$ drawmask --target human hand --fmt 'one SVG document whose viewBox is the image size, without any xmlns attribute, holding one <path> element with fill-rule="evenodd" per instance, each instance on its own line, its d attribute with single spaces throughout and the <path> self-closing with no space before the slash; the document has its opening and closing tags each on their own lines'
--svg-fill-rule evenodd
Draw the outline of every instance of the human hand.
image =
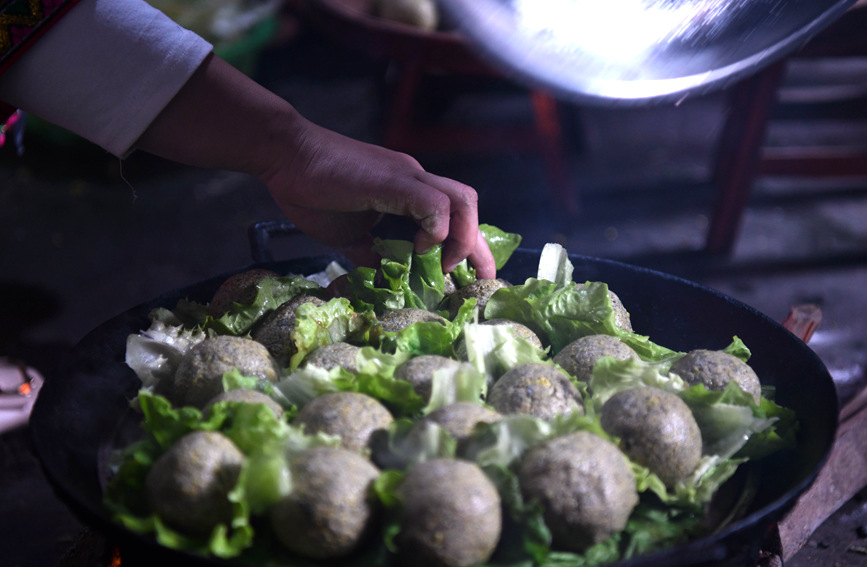
<svg viewBox="0 0 867 567">
<path fill-rule="evenodd" d="M 379 260 L 372 251 L 371 230 L 385 213 L 412 218 L 419 227 L 414 239 L 416 252 L 424 252 L 437 243 L 443 242 L 443 270 L 450 271 L 462 260 L 468 257 L 480 278 L 495 278 L 496 263 L 478 227 L 477 193 L 462 183 L 426 172 L 412 157 L 377 146 L 360 142 L 318 126 L 303 118 L 289 103 L 250 79 L 217 56 L 209 57 L 136 142 L 138 148 L 180 163 L 250 173 L 264 183 L 287 218 L 305 233 L 324 244 L 337 248 L 357 265 L 377 265 Z"/>
<path fill-rule="evenodd" d="M 422 253 L 438 243 L 443 242 L 443 269 L 450 272 L 463 258 L 468 258 L 481 278 L 493 278 L 496 274 L 495 261 L 478 227 L 477 194 L 472 188 L 453 180 L 426 172 L 414 158 L 404 154 L 354 140 L 299 118 L 295 133 L 296 147 L 289 159 L 284 159 L 272 170 L 260 176 L 283 213 L 301 230 L 323 244 L 337 248 L 349 259 L 359 265 L 378 265 L 379 260 L 372 250 L 371 230 L 386 213 L 412 218 L 419 227 L 414 239 L 415 250 Z"/>
</svg>

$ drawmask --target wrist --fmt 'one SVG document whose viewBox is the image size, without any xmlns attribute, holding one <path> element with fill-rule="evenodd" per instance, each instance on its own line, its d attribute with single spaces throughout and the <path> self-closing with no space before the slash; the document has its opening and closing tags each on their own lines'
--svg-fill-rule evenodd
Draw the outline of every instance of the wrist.
<svg viewBox="0 0 867 567">
<path fill-rule="evenodd" d="M 277 186 L 284 190 L 292 178 L 291 172 L 295 169 L 304 142 L 312 125 L 288 103 L 282 100 L 276 101 L 274 110 L 270 112 L 264 128 L 257 133 L 250 157 L 254 160 L 247 171 L 270 189 L 273 193 Z"/>
</svg>

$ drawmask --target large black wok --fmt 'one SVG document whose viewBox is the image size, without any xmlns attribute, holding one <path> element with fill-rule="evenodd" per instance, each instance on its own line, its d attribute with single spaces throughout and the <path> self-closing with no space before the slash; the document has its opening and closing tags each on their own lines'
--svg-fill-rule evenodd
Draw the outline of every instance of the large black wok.
<svg viewBox="0 0 867 567">
<path fill-rule="evenodd" d="M 675 349 L 724 348 L 737 334 L 754 353 L 750 362 L 764 382 L 777 387 L 777 402 L 796 411 L 802 425 L 796 449 L 774 455 L 758 463 L 751 471 L 758 477 L 758 489 L 746 512 L 719 532 L 678 547 L 622 564 L 632 566 L 754 565 L 761 539 L 772 524 L 781 518 L 814 479 L 829 453 L 836 429 L 838 408 L 833 381 L 822 363 L 805 344 L 772 319 L 722 294 L 676 277 L 620 263 L 573 255 L 575 280 L 606 281 L 629 309 L 636 332 L 650 335 L 655 342 Z M 124 566 L 185 558 L 188 564 L 194 558 L 158 546 L 151 539 L 134 534 L 113 524 L 102 504 L 102 485 L 106 455 L 137 427 L 135 416 L 128 408 L 128 400 L 136 394 L 140 382 L 123 361 L 127 336 L 148 326 L 147 314 L 155 306 L 173 307 L 183 297 L 207 302 L 228 273 L 161 296 L 111 319 L 92 331 L 73 349 L 68 359 L 45 383 L 31 417 L 33 444 L 49 479 L 60 496 L 82 520 L 119 542 L 124 552 Z M 518 249 L 500 275 L 516 284 L 535 274 L 539 251 Z M 320 257 L 259 265 L 285 273 L 314 273 L 335 257 Z M 742 491 L 737 476 L 729 489 L 735 496 Z M 226 564 L 218 560 L 200 560 L 208 564 Z"/>
</svg>

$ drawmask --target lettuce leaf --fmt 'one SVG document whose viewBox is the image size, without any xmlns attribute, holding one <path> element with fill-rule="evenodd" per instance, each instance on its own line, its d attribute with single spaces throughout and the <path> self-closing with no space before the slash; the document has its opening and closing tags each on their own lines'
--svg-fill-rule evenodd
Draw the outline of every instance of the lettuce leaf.
<svg viewBox="0 0 867 567">
<path fill-rule="evenodd" d="M 323 394 L 344 391 L 352 391 L 354 387 L 355 375 L 340 367 L 336 367 L 329 370 L 315 365 L 297 369 L 277 383 L 274 387 L 291 403 L 301 408 L 313 399 Z"/>
<path fill-rule="evenodd" d="M 285 302 L 301 294 L 323 295 L 324 289 L 316 283 L 299 276 L 283 276 L 275 278 L 265 278 L 257 283 L 257 293 L 255 299 L 248 305 L 234 303 L 225 314 L 218 318 L 208 317 L 198 323 L 205 329 L 212 329 L 219 334 L 227 334 L 242 336 L 248 332 L 256 321 Z"/>
<path fill-rule="evenodd" d="M 539 335 L 543 342 L 551 345 L 552 351 L 556 353 L 568 344 L 581 337 L 594 334 L 606 334 L 615 336 L 631 347 L 645 360 L 662 360 L 673 356 L 676 352 L 650 341 L 648 337 L 625 331 L 616 325 L 613 306 L 609 297 L 607 284 L 599 282 L 587 282 L 580 288 L 570 285 L 563 285 L 535 278 L 528 278 L 524 284 L 498 290 L 488 301 L 485 311 L 486 319 L 503 318 L 511 319 L 527 326 Z"/>
<path fill-rule="evenodd" d="M 444 368 L 437 370 L 433 373 L 430 399 L 422 411 L 424 415 L 457 402 L 470 402 L 481 403 L 486 394 L 487 388 L 486 376 L 478 371 L 471 365 L 467 363 L 461 363 L 453 368 Z"/>
<path fill-rule="evenodd" d="M 510 468 L 532 447 L 548 439 L 578 431 L 589 431 L 608 440 L 613 440 L 601 427 L 595 414 L 583 415 L 577 411 L 566 415 L 560 415 L 549 421 L 524 415 L 507 415 L 497 422 L 489 424 L 480 423 L 469 438 L 461 447 L 460 457 L 477 462 L 482 468 L 491 466 L 505 468 Z"/>
<path fill-rule="evenodd" d="M 268 396 L 283 408 L 287 420 L 291 421 L 297 411 L 297 406 L 293 405 L 281 392 L 276 389 L 274 383 L 268 380 L 257 377 L 245 376 L 235 369 L 225 373 L 222 378 L 224 391 L 240 389 L 249 389 L 258 391 Z"/>
<path fill-rule="evenodd" d="M 381 469 L 402 471 L 407 470 L 416 464 L 437 458 L 453 458 L 456 453 L 457 441 L 448 431 L 436 424 L 428 421 L 418 422 L 406 418 L 393 421 L 387 429 L 375 431 L 371 438 L 371 443 L 377 464 Z"/>
<path fill-rule="evenodd" d="M 546 280 L 562 286 L 572 283 L 572 276 L 574 267 L 568 257 L 568 253 L 562 245 L 555 243 L 547 243 L 543 248 L 540 258 L 536 277 L 540 280 Z"/>
<path fill-rule="evenodd" d="M 113 456 L 112 467 L 114 474 L 106 489 L 105 503 L 116 519 L 128 528 L 139 533 L 152 533 L 161 544 L 173 548 L 224 558 L 236 557 L 253 544 L 253 529 L 250 522 L 251 514 L 260 514 L 292 490 L 288 461 L 294 453 L 313 446 L 339 446 L 339 439 L 322 434 L 306 435 L 301 429 L 290 426 L 263 404 L 225 401 L 212 405 L 206 417 L 196 408 L 185 407 L 175 408 L 162 396 L 143 390 L 138 395 L 144 416 L 143 427 L 150 435 Z M 233 503 L 234 516 L 229 525 L 219 525 L 207 536 L 190 536 L 168 526 L 149 510 L 144 494 L 145 479 L 153 463 L 181 437 L 195 430 L 218 431 L 227 436 L 246 455 L 238 481 L 228 497 Z"/>
<path fill-rule="evenodd" d="M 413 253 L 413 242 L 397 240 L 376 240 L 373 250 L 382 257 L 378 271 L 368 268 L 357 268 L 348 273 L 348 282 L 353 294 L 353 305 L 359 310 L 372 310 L 378 314 L 394 309 L 408 308 L 435 309 L 444 296 L 444 276 L 441 265 L 442 245 L 436 245 L 423 254 Z"/>
<path fill-rule="evenodd" d="M 547 361 L 547 353 L 539 349 L 528 341 L 516 334 L 506 325 L 481 325 L 475 322 L 470 322 L 463 327 L 462 353 L 470 363 L 481 373 L 487 376 L 488 384 L 492 383 L 510 369 L 519 364 Z"/>
<path fill-rule="evenodd" d="M 150 390 L 159 390 L 161 384 L 171 384 L 178 365 L 187 351 L 210 335 L 200 327 L 186 328 L 180 319 L 170 310 L 163 308 L 156 308 L 149 313 L 150 325 L 147 330 L 127 336 L 125 362 L 134 371 L 141 381 L 144 388 Z"/>
<path fill-rule="evenodd" d="M 417 415 L 425 405 L 425 400 L 413 390 L 412 385 L 408 382 L 394 377 L 394 369 L 410 357 L 405 353 L 388 354 L 377 350 L 372 347 L 363 347 L 360 351 L 357 360 L 358 372 L 354 374 L 339 366 L 328 370 L 315 366 L 307 366 L 297 369 L 277 383 L 275 387 L 289 402 L 299 407 L 304 405 L 314 398 L 326 393 L 345 391 L 360 392 L 371 396 L 382 402 L 394 415 Z"/>
<path fill-rule="evenodd" d="M 798 427 L 798 422 L 793 411 L 763 397 L 757 405 L 751 395 L 743 391 L 736 383 L 732 382 L 723 391 L 710 391 L 702 385 L 693 386 L 680 394 L 691 410 L 701 430 L 706 452 L 724 457 L 739 457 L 759 458 L 777 451 L 795 446 Z"/>
<path fill-rule="evenodd" d="M 333 298 L 320 307 L 310 302 L 300 305 L 296 311 L 295 325 L 290 336 L 296 347 L 296 351 L 291 358 L 290 369 L 296 369 L 310 352 L 322 346 L 338 342 L 349 342 L 355 344 L 365 344 L 377 341 L 378 332 L 375 317 L 370 311 L 360 313 L 355 311 L 348 299 L 342 298 Z"/>
<path fill-rule="evenodd" d="M 446 320 L 445 324 L 429 321 L 421 321 L 413 323 L 397 332 L 383 332 L 380 345 L 383 351 L 391 353 L 401 352 L 411 356 L 427 354 L 436 354 L 449 357 L 454 357 L 454 344 L 461 332 L 461 326 Z"/>
<path fill-rule="evenodd" d="M 342 444 L 338 437 L 320 433 L 312 435 L 305 434 L 301 428 L 289 426 L 282 430 L 279 443 L 265 443 L 250 454 L 244 463 L 239 484 L 243 489 L 243 500 L 250 509 L 251 514 L 260 515 L 267 512 L 269 508 L 292 491 L 293 485 L 289 463 L 293 455 L 310 448 L 322 446 L 337 448 Z"/>
<path fill-rule="evenodd" d="M 736 357 L 745 362 L 747 362 L 751 356 L 751 351 L 739 337 L 734 336 L 732 341 L 723 351 Z"/>
<path fill-rule="evenodd" d="M 503 268 L 522 241 L 522 237 L 519 234 L 506 232 L 490 224 L 480 223 L 479 228 L 488 245 L 495 260 L 495 265 L 498 270 Z"/>
<path fill-rule="evenodd" d="M 378 270 L 363 267 L 352 270 L 348 275 L 348 282 L 353 295 L 353 304 L 358 311 L 371 310 L 378 314 L 390 309 L 419 308 L 436 311 L 445 294 L 445 275 L 442 269 L 442 245 L 438 244 L 423 254 L 414 253 L 412 242 L 399 240 L 376 240 L 373 250 L 382 257 Z M 520 235 L 505 232 L 496 227 L 484 224 L 479 227 L 494 256 L 497 269 L 502 268 L 520 244 Z M 475 271 L 464 259 L 451 274 L 458 286 L 463 286 L 476 279 Z"/>
<path fill-rule="evenodd" d="M 635 387 L 646 386 L 653 387 L 677 394 L 685 390 L 688 386 L 679 376 L 666 373 L 671 365 L 671 359 L 664 359 L 659 362 L 648 362 L 632 359 L 619 360 L 612 357 L 603 357 L 598 360 L 593 369 L 589 384 L 589 388 L 592 393 L 591 401 L 597 411 L 615 394 L 623 390 Z"/>
</svg>

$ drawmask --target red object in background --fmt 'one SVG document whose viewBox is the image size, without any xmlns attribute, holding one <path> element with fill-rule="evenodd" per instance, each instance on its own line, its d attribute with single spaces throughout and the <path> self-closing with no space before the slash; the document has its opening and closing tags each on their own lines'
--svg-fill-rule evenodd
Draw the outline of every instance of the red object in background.
<svg viewBox="0 0 867 567">
<path fill-rule="evenodd" d="M 19 110 L 13 110 L 5 124 L 0 124 L 0 149 L 5 145 L 7 139 L 11 139 L 15 146 L 19 155 L 23 154 L 23 130 L 25 122 L 25 114 Z M 2 108 L 0 108 L 0 116 L 2 116 Z"/>
<path fill-rule="evenodd" d="M 817 305 L 809 304 L 800 304 L 792 307 L 789 314 L 782 324 L 787 329 L 805 342 L 808 343 L 814 332 L 822 322 L 822 311 Z"/>
<path fill-rule="evenodd" d="M 43 377 L 34 369 L 27 366 L 22 362 L 6 358 L 0 358 L 0 433 L 25 425 L 28 420 L 40 388 L 43 382 Z"/>
</svg>

